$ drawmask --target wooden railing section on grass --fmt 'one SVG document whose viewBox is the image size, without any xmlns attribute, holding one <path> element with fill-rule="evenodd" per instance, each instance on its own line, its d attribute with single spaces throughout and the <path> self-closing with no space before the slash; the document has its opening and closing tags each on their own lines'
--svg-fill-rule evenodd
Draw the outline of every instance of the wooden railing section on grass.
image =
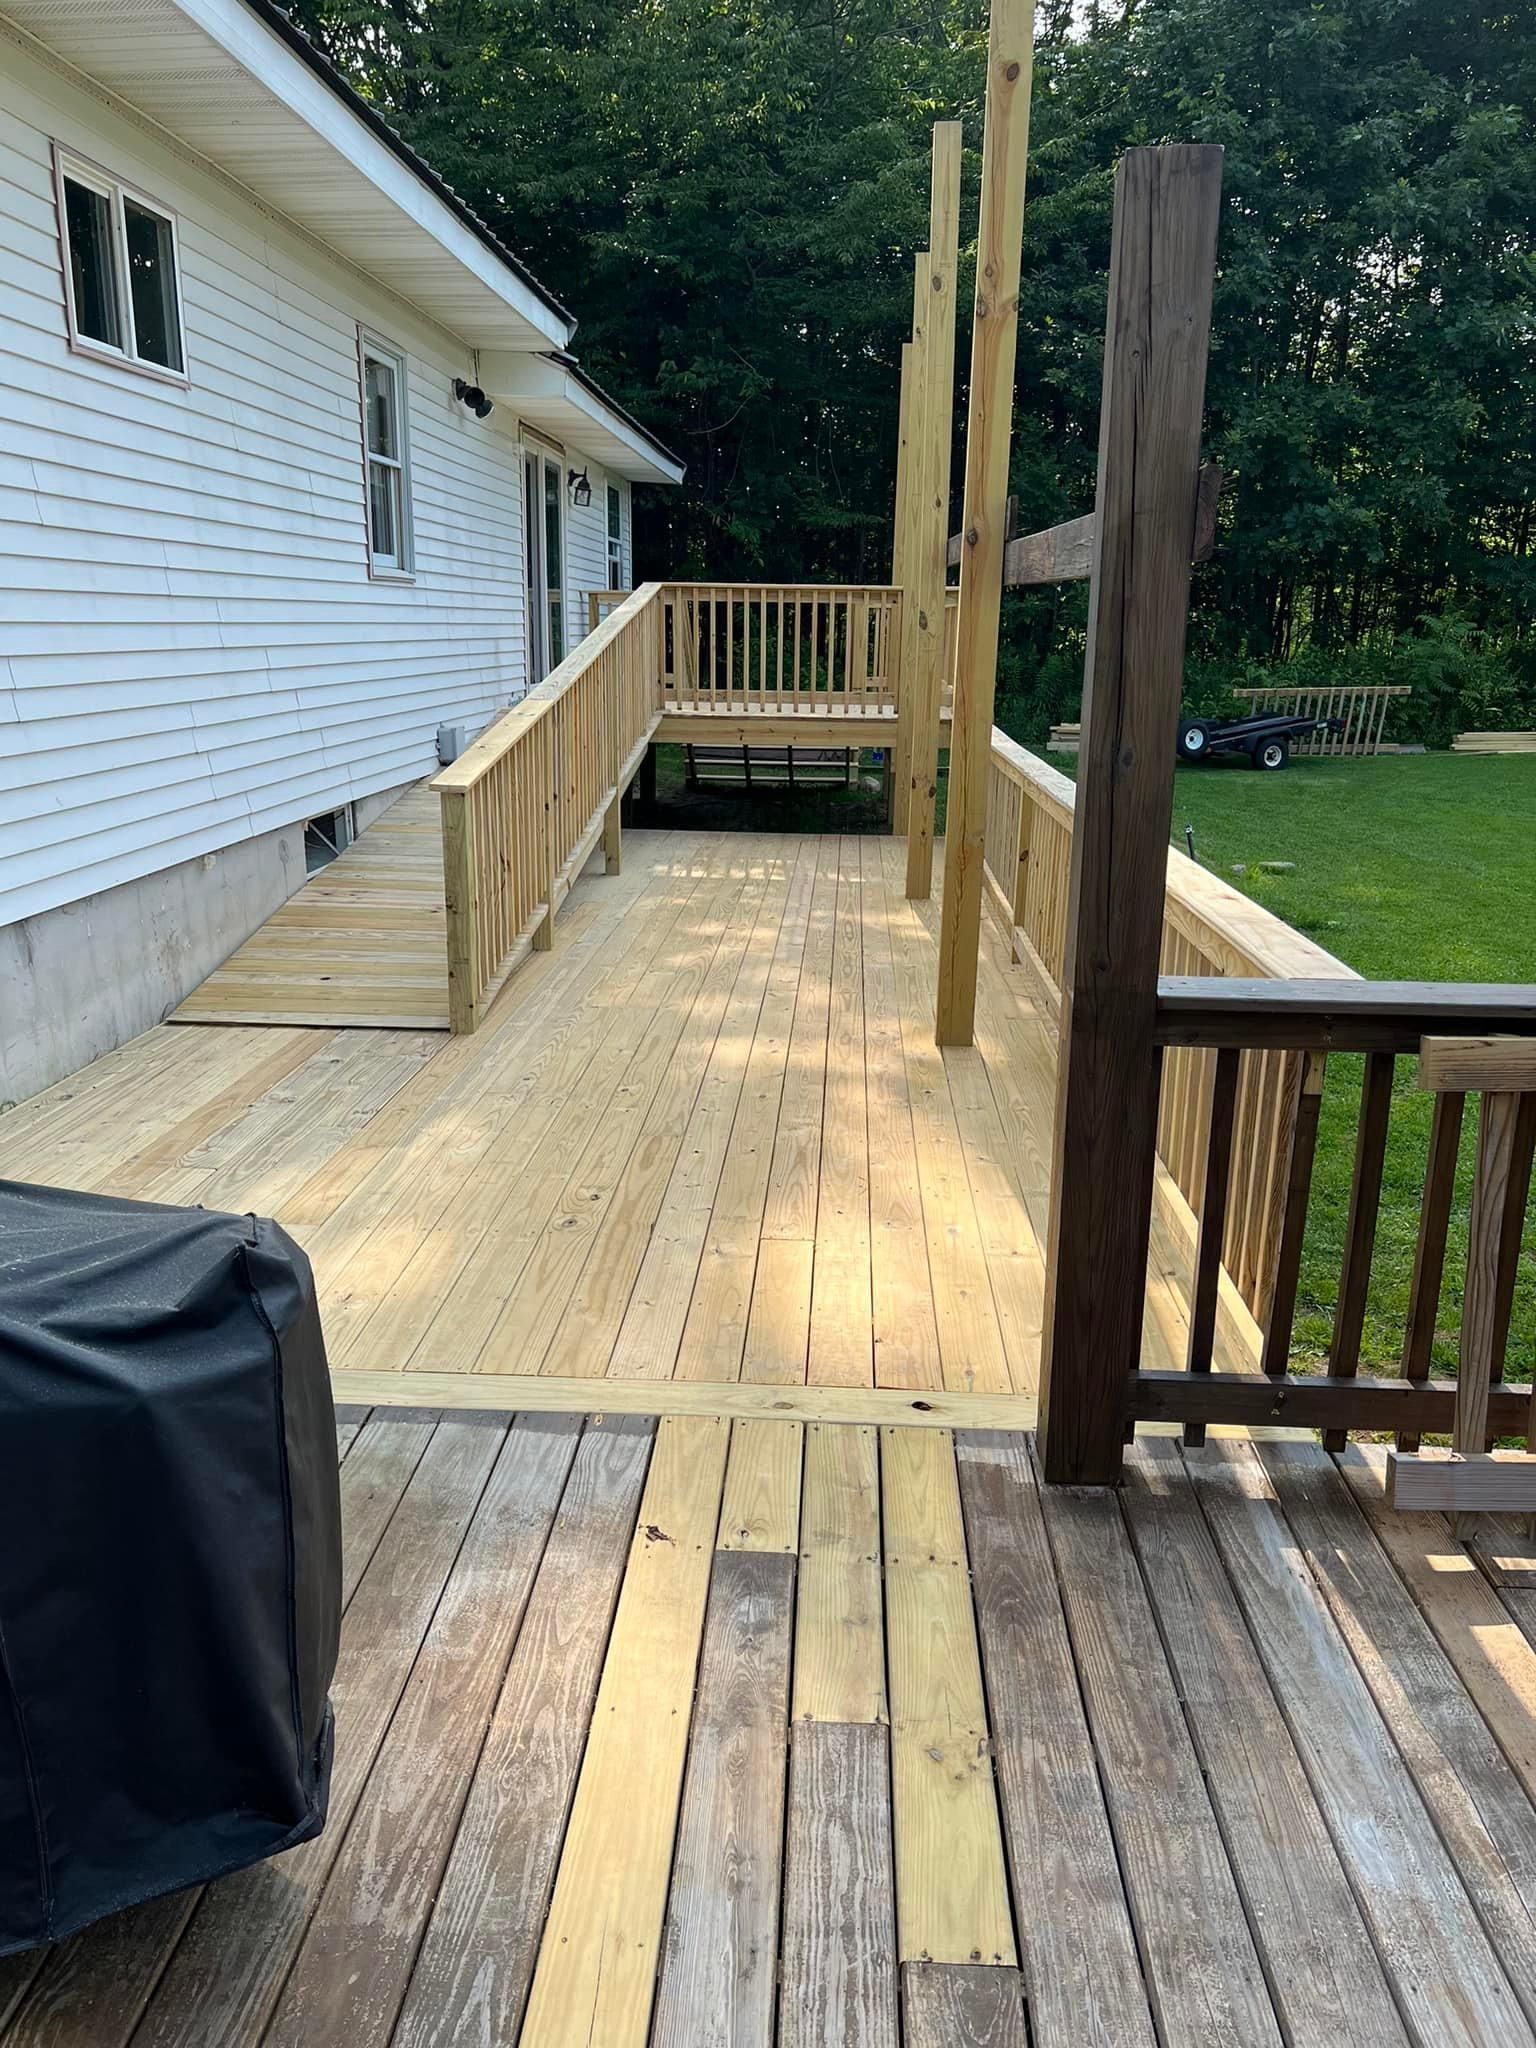
<svg viewBox="0 0 1536 2048">
<path fill-rule="evenodd" d="M 794 586 L 695 583 L 666 585 L 661 592 L 661 659 L 665 701 L 669 710 L 816 714 L 897 712 L 900 689 L 900 591 L 890 586 Z"/>
<path fill-rule="evenodd" d="M 1159 983 L 1155 1037 L 1167 1070 L 1171 1059 L 1194 1048 L 1216 1059 L 1216 1082 L 1202 1137 L 1207 1183 L 1219 1183 L 1242 1159 L 1243 1129 L 1231 1101 L 1240 1061 L 1275 1054 L 1304 1061 L 1304 1094 L 1282 1165 L 1278 1263 L 1263 1316 L 1262 1373 L 1213 1373 L 1214 1282 L 1220 1260 L 1231 1255 L 1225 1228 L 1201 1218 L 1187 1372 L 1139 1371 L 1133 1378 L 1129 1412 L 1136 1418 L 1180 1422 L 1197 1442 L 1208 1423 L 1289 1424 L 1322 1429 L 1326 1448 L 1341 1449 L 1349 1431 L 1391 1432 L 1400 1451 L 1415 1450 L 1422 1434 L 1453 1429 L 1481 1452 L 1483 1438 L 1530 1431 L 1531 1392 L 1500 1386 L 1536 1136 L 1536 1092 L 1521 1093 L 1519 1076 L 1536 1085 L 1536 986 L 1164 977 Z M 1396 1060 L 1445 1035 L 1489 1041 L 1499 1048 L 1484 1072 L 1426 1055 L 1438 1101 L 1428 1150 L 1414 1276 L 1398 1379 L 1358 1375 L 1383 1182 Z M 1365 1055 L 1342 1266 L 1326 1375 L 1293 1376 L 1288 1367 L 1326 1059 L 1331 1051 Z M 1461 1365 L 1473 1405 L 1430 1375 L 1465 1091 L 1486 1086 L 1471 1234 L 1471 1264 L 1462 1320 Z"/>
<path fill-rule="evenodd" d="M 1070 859 L 1076 790 L 1070 779 L 993 728 L 984 872 L 985 899 L 1009 939 L 1014 957 L 1029 965 L 1050 1016 L 1058 1018 L 1065 959 Z M 1304 1059 L 1294 1052 L 1255 1050 L 1241 1056 L 1232 1113 L 1239 1140 L 1225 1193 L 1225 1266 L 1243 1301 L 1261 1324 L 1267 1314 L 1280 1255 L 1286 1168 L 1301 1102 Z M 1169 975 L 1356 979 L 1351 969 L 1214 875 L 1169 849 L 1160 970 Z M 1169 1181 L 1160 1188 L 1176 1230 L 1192 1242 L 1204 1207 L 1208 1161 L 1205 1137 L 1216 1079 L 1217 1056 L 1202 1050 L 1174 1049 L 1164 1058 L 1157 1147 Z"/>
<path fill-rule="evenodd" d="M 565 660 L 434 779 L 442 807 L 450 1027 L 457 1033 L 473 1031 L 496 989 L 529 949 L 551 945 L 555 910 L 601 838 L 611 872 L 619 865 L 619 795 L 635 773 L 660 716 L 662 603 L 659 585 L 649 584 L 627 596 Z"/>
<path fill-rule="evenodd" d="M 1344 729 L 1339 733 L 1321 732 L 1292 740 L 1292 751 L 1299 756 L 1353 757 L 1375 755 L 1381 751 L 1385 721 L 1391 701 L 1411 695 L 1412 685 L 1279 686 L 1237 689 L 1233 694 L 1250 707 L 1246 715 L 1273 713 L 1342 719 Z"/>
</svg>

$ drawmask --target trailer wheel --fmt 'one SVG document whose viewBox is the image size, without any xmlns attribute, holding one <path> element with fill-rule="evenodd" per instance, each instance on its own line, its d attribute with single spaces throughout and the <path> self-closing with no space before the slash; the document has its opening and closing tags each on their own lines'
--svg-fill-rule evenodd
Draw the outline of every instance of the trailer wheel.
<svg viewBox="0 0 1536 2048">
<path fill-rule="evenodd" d="M 1255 770 L 1273 772 L 1282 770 L 1287 766 L 1290 752 L 1289 742 L 1286 738 L 1276 737 L 1264 741 L 1254 748 L 1251 757 L 1251 764 Z"/>
<path fill-rule="evenodd" d="M 1209 751 L 1210 739 L 1210 728 L 1206 721 L 1190 717 L 1180 722 L 1177 740 L 1177 752 L 1182 760 L 1193 761 L 1204 758 Z"/>
</svg>

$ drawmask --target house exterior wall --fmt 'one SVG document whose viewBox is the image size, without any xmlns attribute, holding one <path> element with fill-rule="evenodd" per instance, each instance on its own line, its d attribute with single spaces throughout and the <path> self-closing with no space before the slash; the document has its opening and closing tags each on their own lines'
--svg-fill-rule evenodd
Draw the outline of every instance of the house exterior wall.
<svg viewBox="0 0 1536 2048">
<path fill-rule="evenodd" d="M 0 33 L 0 928 L 153 875 L 431 773 L 440 722 L 478 729 L 521 692 L 525 672 L 519 451 L 502 410 L 480 423 L 451 397 L 454 377 L 474 378 L 473 355 L 443 331 L 243 196 L 237 188 Z M 177 212 L 189 384 L 184 387 L 69 350 L 53 187 L 52 139 Z M 410 583 L 371 580 L 366 547 L 357 340 L 359 322 L 407 354 L 415 577 Z M 225 952 L 251 928 L 231 911 Z"/>
<path fill-rule="evenodd" d="M 0 1104 L 23 1099 L 161 1018 L 304 882 L 303 822 L 352 802 L 359 830 L 404 787 L 435 770 L 438 726 L 456 723 L 472 737 L 527 686 L 522 454 L 515 406 L 478 421 L 451 394 L 455 378 L 478 382 L 473 350 L 0 22 Z M 54 144 L 176 214 L 187 374 L 185 385 L 70 348 L 54 174 Z M 376 578 L 369 569 L 359 363 L 360 330 L 406 359 L 413 561 L 410 580 Z M 564 589 L 572 646 L 585 634 L 589 590 L 607 588 L 606 470 L 568 441 L 566 465 L 590 472 L 592 505 L 565 505 Z M 629 483 L 621 488 L 627 570 L 632 563 Z"/>
</svg>

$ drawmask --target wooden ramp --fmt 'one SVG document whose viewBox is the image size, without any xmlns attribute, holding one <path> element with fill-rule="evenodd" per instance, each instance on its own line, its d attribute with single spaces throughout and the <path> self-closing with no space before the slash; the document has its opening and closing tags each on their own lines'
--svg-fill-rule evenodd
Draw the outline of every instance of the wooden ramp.
<svg viewBox="0 0 1536 2048">
<path fill-rule="evenodd" d="M 171 1014 L 170 1022 L 448 1030 L 448 1011 L 443 872 L 438 800 L 424 783 L 400 799 L 341 856 L 314 876 Z"/>
<path fill-rule="evenodd" d="M 1536 2000 L 1532 1595 L 1487 1578 L 1433 1516 L 1395 1516 L 1382 1502 L 1379 1454 L 1225 1440 L 1186 1454 L 1165 1437 L 1137 1445 L 1121 1492 L 1040 1488 L 1027 1435 L 713 1420 L 383 1410 L 341 1412 L 345 1611 L 335 1683 L 336 1759 L 326 1831 L 303 1848 L 217 1883 L 131 1908 L 55 1949 L 0 1959 L 1 2048 L 976 2048 L 1532 2048 Z"/>
</svg>

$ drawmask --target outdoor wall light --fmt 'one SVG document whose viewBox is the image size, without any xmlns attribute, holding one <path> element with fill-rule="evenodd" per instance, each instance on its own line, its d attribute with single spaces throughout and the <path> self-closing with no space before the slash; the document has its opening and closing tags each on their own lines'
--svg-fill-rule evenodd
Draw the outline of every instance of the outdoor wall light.
<svg viewBox="0 0 1536 2048">
<path fill-rule="evenodd" d="M 585 468 L 579 473 L 572 469 L 568 472 L 568 485 L 573 505 L 579 508 L 590 506 L 592 493 L 587 472 Z"/>
<path fill-rule="evenodd" d="M 472 411 L 477 418 L 482 420 L 488 417 L 494 409 L 493 403 L 480 387 L 471 385 L 461 378 L 456 378 L 453 387 L 453 396 Z"/>
</svg>

